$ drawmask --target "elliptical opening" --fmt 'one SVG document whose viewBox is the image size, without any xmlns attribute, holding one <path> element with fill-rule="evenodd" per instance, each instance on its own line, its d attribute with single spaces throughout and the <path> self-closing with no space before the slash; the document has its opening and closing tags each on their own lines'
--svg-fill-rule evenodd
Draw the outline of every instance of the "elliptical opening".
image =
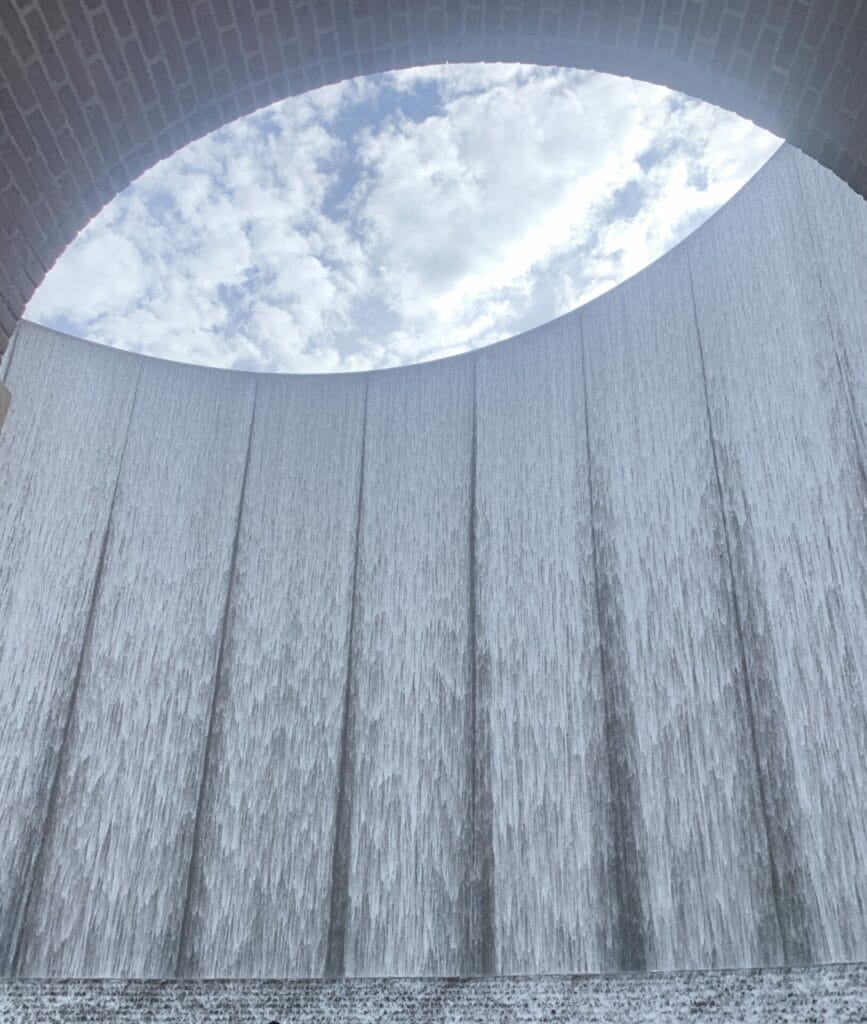
<svg viewBox="0 0 867 1024">
<path fill-rule="evenodd" d="M 476 348 L 539 325 L 605 292 L 665 253 L 729 199 L 774 152 L 780 141 L 736 115 L 662 87 L 592 72 L 527 65 L 479 64 L 419 68 L 350 80 L 282 101 L 217 130 L 152 168 L 109 204 L 70 245 L 28 305 L 25 316 L 51 327 L 125 349 L 196 364 L 281 372 L 351 371 L 421 362 Z"/>
</svg>

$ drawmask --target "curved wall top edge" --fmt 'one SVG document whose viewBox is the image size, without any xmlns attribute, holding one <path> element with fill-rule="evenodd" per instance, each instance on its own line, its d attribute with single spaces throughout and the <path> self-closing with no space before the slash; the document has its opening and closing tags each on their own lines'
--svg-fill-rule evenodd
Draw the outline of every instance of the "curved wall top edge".
<svg viewBox="0 0 867 1024">
<path fill-rule="evenodd" d="M 703 232 L 710 230 L 716 219 L 726 215 L 728 210 L 733 217 L 737 215 L 737 207 L 743 193 L 763 178 L 775 160 L 792 159 L 795 153 L 803 160 L 810 160 L 793 147 L 783 142 L 778 149 L 752 177 L 725 203 L 685 237 L 648 265 L 602 294 L 550 320 L 514 335 L 510 335 L 487 345 L 445 357 L 415 363 L 372 370 L 317 373 L 301 373 L 240 370 L 189 363 L 135 352 L 83 338 L 39 324 L 34 325 L 73 340 L 145 359 L 225 373 L 273 377 L 318 378 L 364 377 L 417 369 L 421 367 L 438 365 L 456 360 L 470 359 L 502 346 L 530 342 L 538 332 L 544 333 L 558 325 L 580 316 L 597 303 L 621 300 L 621 289 L 628 289 L 631 284 L 644 275 L 662 272 L 666 260 L 681 258 L 682 251 L 687 247 L 700 246 Z"/>
</svg>

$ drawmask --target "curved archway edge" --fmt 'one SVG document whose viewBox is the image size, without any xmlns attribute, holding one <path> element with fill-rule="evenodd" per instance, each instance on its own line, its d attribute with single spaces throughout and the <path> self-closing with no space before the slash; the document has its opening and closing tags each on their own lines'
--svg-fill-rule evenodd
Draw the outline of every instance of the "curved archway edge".
<svg viewBox="0 0 867 1024">
<path fill-rule="evenodd" d="M 657 82 L 731 109 L 781 136 L 831 169 L 862 195 L 867 197 L 867 0 L 327 0 L 10 0 L 0 7 L 0 352 L 43 275 L 79 230 L 111 198 L 155 162 L 219 126 L 278 99 L 350 77 L 415 65 L 465 61 L 513 61 L 589 68 Z"/>
</svg>

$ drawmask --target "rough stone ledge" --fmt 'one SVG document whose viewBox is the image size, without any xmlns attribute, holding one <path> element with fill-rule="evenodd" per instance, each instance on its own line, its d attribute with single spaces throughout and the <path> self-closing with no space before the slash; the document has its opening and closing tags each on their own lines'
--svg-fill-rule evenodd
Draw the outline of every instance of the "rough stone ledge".
<svg viewBox="0 0 867 1024">
<path fill-rule="evenodd" d="M 735 1024 L 862 1024 L 867 1018 L 867 963 L 810 967 L 586 976 L 542 976 L 452 979 L 228 980 L 0 980 L 0 1019 L 6 1024 L 102 1024 L 223 1024 L 312 1024 L 316 1022 L 343 1022 L 477 1024 L 520 1024 L 524 1022 L 603 1024 Z"/>
</svg>

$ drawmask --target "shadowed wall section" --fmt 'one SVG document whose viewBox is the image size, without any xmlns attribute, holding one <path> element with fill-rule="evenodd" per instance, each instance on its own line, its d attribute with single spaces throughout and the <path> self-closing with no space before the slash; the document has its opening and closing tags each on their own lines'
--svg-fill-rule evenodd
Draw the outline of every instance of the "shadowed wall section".
<svg viewBox="0 0 867 1024">
<path fill-rule="evenodd" d="M 512 341 L 438 363 L 356 376 L 272 377 L 186 367 L 113 351 L 23 323 L 3 366 L 15 395 L 0 451 L 0 779 L 0 958 L 6 975 L 276 977 L 570 973 L 867 960 L 867 769 L 867 556 L 865 436 L 867 305 L 856 271 L 837 251 L 867 253 L 867 208 L 829 173 L 786 146 L 730 204 L 661 261 L 590 305 Z"/>
</svg>

